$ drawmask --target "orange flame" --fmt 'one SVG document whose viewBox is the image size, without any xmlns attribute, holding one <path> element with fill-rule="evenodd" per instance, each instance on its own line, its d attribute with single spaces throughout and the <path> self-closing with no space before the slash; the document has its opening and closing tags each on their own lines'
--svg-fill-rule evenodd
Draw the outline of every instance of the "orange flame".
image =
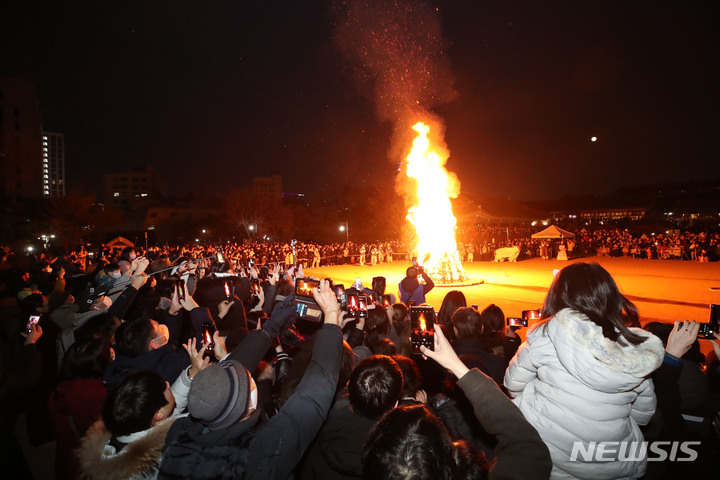
<svg viewBox="0 0 720 480">
<path fill-rule="evenodd" d="M 418 319 L 419 321 L 420 332 L 425 332 L 427 331 L 426 320 L 424 313 L 421 313 Z"/>
<path fill-rule="evenodd" d="M 224 284 L 225 293 L 226 297 L 230 297 L 230 291 L 229 287 L 227 283 Z"/>
<path fill-rule="evenodd" d="M 417 180 L 417 204 L 409 209 L 407 218 L 414 225 L 418 238 L 418 261 L 431 276 L 442 279 L 444 283 L 460 282 L 466 279 L 465 273 L 460 260 L 455 237 L 456 218 L 453 214 L 450 200 L 459 194 L 459 182 L 454 174 L 449 173 L 444 166 L 449 154 L 445 149 L 431 145 L 428 135 L 430 127 L 421 121 L 412 127 L 418 134 L 407 157 L 407 176 Z"/>
<path fill-rule="evenodd" d="M 207 329 L 205 329 L 204 334 L 205 343 L 208 344 L 212 343 L 212 337 Z"/>
</svg>

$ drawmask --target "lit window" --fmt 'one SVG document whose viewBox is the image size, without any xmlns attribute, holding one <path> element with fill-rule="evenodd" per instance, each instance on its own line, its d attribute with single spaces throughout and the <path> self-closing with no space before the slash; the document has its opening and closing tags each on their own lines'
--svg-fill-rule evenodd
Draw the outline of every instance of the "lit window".
<svg viewBox="0 0 720 480">
<path fill-rule="evenodd" d="M 114 192 L 113 195 L 114 197 L 118 197 L 120 196 L 119 192 Z"/>
</svg>

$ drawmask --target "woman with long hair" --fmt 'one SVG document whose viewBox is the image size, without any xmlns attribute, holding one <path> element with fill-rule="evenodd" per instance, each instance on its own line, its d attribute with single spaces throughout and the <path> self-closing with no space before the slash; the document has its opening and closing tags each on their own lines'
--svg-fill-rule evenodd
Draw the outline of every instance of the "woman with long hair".
<svg viewBox="0 0 720 480">
<path fill-rule="evenodd" d="M 576 263 L 561 270 L 552 283 L 545 299 L 541 321 L 528 332 L 526 339 L 507 369 L 504 384 L 516 403 L 530 423 L 534 425 L 549 448 L 553 462 L 552 478 L 591 478 L 595 479 L 638 478 L 645 474 L 646 457 L 641 454 L 643 437 L 638 425 L 646 424 L 654 413 L 656 401 L 652 381 L 647 377 L 661 365 L 664 353 L 662 342 L 650 333 L 632 325 L 639 325 L 637 308 L 620 293 L 611 275 L 598 264 Z M 602 442 L 612 447 L 600 455 L 585 453 Z"/>
</svg>

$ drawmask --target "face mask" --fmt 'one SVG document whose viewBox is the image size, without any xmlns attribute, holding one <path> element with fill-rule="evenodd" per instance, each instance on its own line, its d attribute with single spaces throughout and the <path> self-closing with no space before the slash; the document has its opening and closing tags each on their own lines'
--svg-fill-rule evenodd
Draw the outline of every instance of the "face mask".
<svg viewBox="0 0 720 480">
<path fill-rule="evenodd" d="M 165 310 L 169 309 L 172 303 L 170 299 L 165 298 L 161 298 L 160 301 L 158 309 Z"/>
<path fill-rule="evenodd" d="M 159 326 L 162 331 L 162 335 L 155 338 L 150 342 L 151 348 L 158 349 L 165 345 L 169 342 L 169 330 L 167 326 L 163 324 L 159 324 Z"/>
<path fill-rule="evenodd" d="M 137 256 L 136 254 L 130 254 L 129 256 L 130 260 L 134 260 Z"/>
<path fill-rule="evenodd" d="M 257 388 L 255 388 L 251 390 L 250 396 L 249 407 L 249 412 L 250 410 L 254 410 L 257 408 L 258 392 Z"/>
<path fill-rule="evenodd" d="M 117 279 L 121 277 L 121 273 L 116 271 L 114 272 L 110 272 L 109 275 L 111 277 Z"/>
</svg>

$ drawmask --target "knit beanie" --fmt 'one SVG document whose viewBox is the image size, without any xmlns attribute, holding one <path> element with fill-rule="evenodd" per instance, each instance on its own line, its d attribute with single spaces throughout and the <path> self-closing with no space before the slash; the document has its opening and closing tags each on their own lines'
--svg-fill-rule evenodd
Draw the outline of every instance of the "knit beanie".
<svg viewBox="0 0 720 480">
<path fill-rule="evenodd" d="M 211 430 L 216 430 L 229 427 L 244 417 L 248 411 L 250 392 L 250 374 L 244 366 L 237 361 L 229 360 L 214 364 L 202 370 L 193 378 L 188 395 L 188 409 L 191 416 L 199 420 Z"/>
</svg>

